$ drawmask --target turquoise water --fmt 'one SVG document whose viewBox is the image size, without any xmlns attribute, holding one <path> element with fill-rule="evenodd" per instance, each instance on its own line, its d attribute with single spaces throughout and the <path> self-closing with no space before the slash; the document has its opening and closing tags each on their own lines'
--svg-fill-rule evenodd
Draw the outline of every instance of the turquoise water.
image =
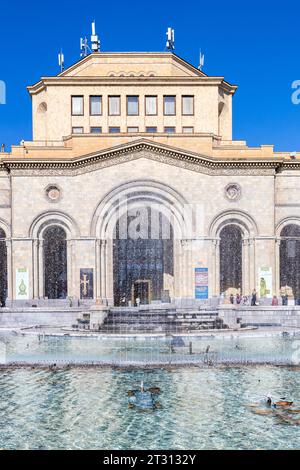
<svg viewBox="0 0 300 470">
<path fill-rule="evenodd" d="M 73 368 L 53 371 L 43 369 L 8 369 L 0 371 L 0 448 L 9 449 L 219 449 L 296 449 L 300 447 L 300 426 L 282 423 L 275 415 L 256 415 L 247 405 L 258 400 L 268 393 L 272 393 L 274 397 L 289 396 L 300 406 L 300 371 L 294 368 L 267 366 L 250 366 L 224 367 L 199 367 L 174 369 L 136 370 L 96 369 Z M 163 408 L 152 411 L 144 412 L 127 408 L 127 390 L 139 385 L 142 379 L 146 385 L 159 386 L 162 390 L 160 401 Z"/>
<path fill-rule="evenodd" d="M 148 338 L 134 338 L 90 337 L 85 338 L 29 335 L 13 335 L 9 334 L 0 336 L 0 345 L 2 349 L 0 356 L 0 362 L 3 362 L 3 358 L 8 362 L 47 363 L 58 363 L 73 362 L 83 364 L 87 363 L 118 364 L 153 364 L 219 362 L 242 363 L 250 362 L 284 364 L 300 364 L 300 335 L 296 336 L 291 335 L 267 337 L 251 337 L 244 335 L 240 337 L 221 336 L 209 337 L 190 337 L 178 338 L 174 337 Z M 177 340 L 182 341 L 182 345 L 177 344 Z M 172 341 L 174 346 L 171 348 Z"/>
</svg>

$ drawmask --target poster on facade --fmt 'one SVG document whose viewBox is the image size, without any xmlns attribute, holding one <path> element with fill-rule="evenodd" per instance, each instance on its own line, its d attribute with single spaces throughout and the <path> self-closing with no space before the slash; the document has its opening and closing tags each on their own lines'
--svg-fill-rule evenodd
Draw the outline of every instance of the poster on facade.
<svg viewBox="0 0 300 470">
<path fill-rule="evenodd" d="M 25 300 L 29 299 L 29 276 L 28 269 L 26 268 L 17 268 L 16 271 L 16 299 L 19 300 Z"/>
<path fill-rule="evenodd" d="M 259 272 L 259 295 L 260 297 L 271 298 L 272 296 L 272 268 L 270 267 L 260 267 Z"/>
<path fill-rule="evenodd" d="M 80 271 L 80 298 L 83 299 L 93 299 L 93 269 L 91 268 L 81 268 Z"/>
<path fill-rule="evenodd" d="M 195 298 L 198 299 L 208 299 L 208 268 L 195 268 Z"/>
</svg>

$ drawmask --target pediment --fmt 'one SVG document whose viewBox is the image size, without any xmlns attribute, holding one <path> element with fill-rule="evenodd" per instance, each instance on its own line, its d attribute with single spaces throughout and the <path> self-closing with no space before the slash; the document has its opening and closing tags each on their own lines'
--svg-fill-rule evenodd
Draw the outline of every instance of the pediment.
<svg viewBox="0 0 300 470">
<path fill-rule="evenodd" d="M 61 73 L 59 76 L 64 77 L 156 77 L 194 77 L 205 76 L 205 74 L 174 54 L 168 53 L 97 53 L 91 54 L 78 62 Z"/>
<path fill-rule="evenodd" d="M 226 174 L 230 175 L 243 174 L 274 174 L 280 164 L 275 158 L 263 159 L 259 158 L 245 159 L 236 159 L 224 158 L 220 159 L 213 157 L 184 150 L 144 139 L 140 139 L 135 141 L 71 159 L 27 159 L 29 160 L 12 158 L 3 161 L 3 166 L 9 171 L 13 173 L 20 171 L 24 174 L 31 174 L 46 175 L 50 174 L 67 175 L 74 175 L 86 173 L 110 166 L 115 165 L 121 165 L 127 162 L 144 158 L 156 161 L 162 164 L 180 167 L 187 170 L 208 174 Z"/>
</svg>

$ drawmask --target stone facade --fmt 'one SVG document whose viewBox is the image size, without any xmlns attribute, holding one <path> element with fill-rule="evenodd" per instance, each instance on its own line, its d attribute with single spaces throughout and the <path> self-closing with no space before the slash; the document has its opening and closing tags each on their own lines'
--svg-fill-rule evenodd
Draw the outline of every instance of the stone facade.
<svg viewBox="0 0 300 470">
<path fill-rule="evenodd" d="M 242 278 L 240 290 L 248 296 L 255 287 L 260 292 L 259 277 L 261 267 L 268 267 L 272 275 L 270 296 L 280 294 L 280 245 L 282 228 L 290 224 L 300 225 L 300 154 L 275 153 L 272 146 L 249 148 L 244 141 L 232 141 L 231 128 L 232 117 L 231 102 L 236 87 L 229 84 L 221 77 L 209 77 L 173 54 L 135 53 L 93 53 L 56 77 L 46 77 L 29 89 L 33 107 L 33 141 L 12 147 L 11 153 L 0 153 L 0 227 L 4 230 L 7 253 L 7 299 L 16 303 L 20 301 L 18 270 L 26 269 L 28 293 L 23 297 L 30 304 L 44 302 L 44 234 L 49 226 L 61 226 L 66 233 L 67 255 L 67 292 L 69 297 L 79 300 L 81 291 L 80 269 L 93 269 L 93 301 L 99 300 L 111 305 L 114 301 L 113 233 L 117 214 L 122 214 L 122 204 L 126 201 L 126 210 L 153 203 L 171 218 L 174 231 L 174 274 L 167 287 L 172 301 L 182 305 L 195 305 L 195 268 L 208 268 L 208 298 L 220 295 L 220 232 L 228 225 L 238 226 L 242 237 Z M 89 96 L 102 96 L 102 115 L 89 116 Z M 126 116 L 126 96 L 139 96 L 139 115 Z M 121 116 L 109 116 L 107 102 L 109 96 L 120 96 Z M 84 115 L 71 116 L 71 96 L 83 96 Z M 157 115 L 148 117 L 145 113 L 145 96 L 157 96 Z M 176 114 L 165 116 L 163 110 L 164 96 L 176 96 Z M 193 115 L 182 115 L 182 96 L 193 96 Z M 102 127 L 102 134 L 92 134 L 89 129 L 94 126 Z M 74 127 L 84 128 L 81 134 L 71 134 Z M 120 132 L 109 134 L 109 127 L 120 127 Z M 145 132 L 147 127 L 157 127 L 157 132 Z M 128 132 L 128 127 L 137 127 L 139 132 Z M 166 127 L 175 127 L 173 134 L 166 132 Z M 183 127 L 190 127 L 190 133 L 183 132 Z M 236 255 L 231 252 L 228 262 Z"/>
</svg>

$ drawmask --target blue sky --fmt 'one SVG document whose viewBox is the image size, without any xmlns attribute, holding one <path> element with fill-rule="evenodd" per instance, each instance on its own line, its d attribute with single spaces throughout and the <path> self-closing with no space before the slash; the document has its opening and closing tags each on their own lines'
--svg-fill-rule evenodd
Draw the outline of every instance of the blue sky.
<svg viewBox="0 0 300 470">
<path fill-rule="evenodd" d="M 224 76 L 226 80 L 240 86 L 234 98 L 233 119 L 234 139 L 246 139 L 249 145 L 275 144 L 275 150 L 300 150 L 300 105 L 293 105 L 291 99 L 292 92 L 291 85 L 294 80 L 300 80 L 300 50 L 299 33 L 300 1 L 277 2 L 257 0 L 202 2 L 198 0 L 165 2 L 154 0 L 148 3 L 140 1 L 106 1 L 82 2 L 47 0 L 43 2 L 2 2 L 0 9 L 0 35 L 1 47 L 0 80 L 5 81 L 7 88 L 7 105 L 0 105 L 0 144 L 18 144 L 21 139 L 31 140 L 31 105 L 26 86 L 34 83 L 43 75 L 54 75 L 58 73 L 57 54 L 62 45 L 67 66 L 79 59 L 79 37 L 90 33 L 90 21 L 95 18 L 103 51 L 163 51 L 165 46 L 165 31 L 169 25 L 175 29 L 176 53 L 197 67 L 200 47 L 205 54 L 204 71 L 209 75 Z"/>
</svg>

